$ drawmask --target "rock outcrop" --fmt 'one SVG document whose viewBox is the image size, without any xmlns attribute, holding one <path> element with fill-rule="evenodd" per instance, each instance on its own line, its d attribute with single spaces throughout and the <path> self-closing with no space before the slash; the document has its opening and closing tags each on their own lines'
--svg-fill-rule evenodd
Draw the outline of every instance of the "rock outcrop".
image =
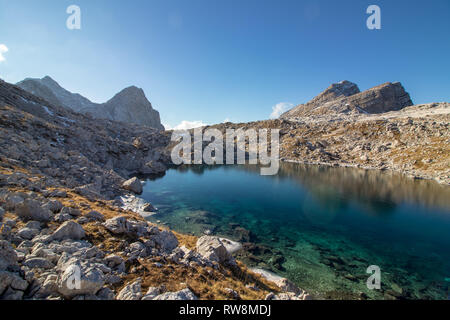
<svg viewBox="0 0 450 320">
<path fill-rule="evenodd" d="M 154 110 L 151 104 L 147 99 L 143 90 L 134 86 L 126 88 L 117 94 L 111 99 L 105 103 L 101 104 L 94 103 L 79 94 L 73 93 L 63 88 L 54 80 L 48 76 L 41 79 L 34 79 L 28 78 L 18 83 L 17 86 L 49 102 L 54 105 L 60 106 L 82 113 L 89 114 L 98 119 L 106 119 L 131 123 L 147 126 L 160 130 L 164 130 L 160 120 L 160 116 L 158 111 Z"/>
<path fill-rule="evenodd" d="M 140 194 L 143 192 L 143 188 L 141 183 L 139 179 L 135 177 L 132 178 L 124 182 L 122 186 L 123 188 L 132 192 L 136 194 Z"/>
<path fill-rule="evenodd" d="M 212 236 L 204 236 L 199 238 L 197 242 L 196 247 L 197 251 L 205 258 L 212 261 L 222 264 L 235 264 L 235 260 L 228 251 L 223 243 L 220 238 Z"/>
</svg>

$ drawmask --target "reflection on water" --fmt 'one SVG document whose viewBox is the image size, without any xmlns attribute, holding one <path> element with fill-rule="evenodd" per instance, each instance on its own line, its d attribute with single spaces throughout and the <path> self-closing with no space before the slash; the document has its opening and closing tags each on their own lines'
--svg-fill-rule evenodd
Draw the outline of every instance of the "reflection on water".
<svg viewBox="0 0 450 320">
<path fill-rule="evenodd" d="M 158 214 L 150 219 L 160 220 L 176 230 L 201 235 L 205 230 L 243 242 L 245 250 L 238 254 L 238 258 L 250 265 L 267 269 L 289 278 L 318 297 L 327 298 L 418 298 L 445 299 L 450 271 L 450 188 L 431 181 L 409 179 L 397 173 L 343 168 L 334 168 L 287 163 L 282 163 L 278 176 L 260 176 L 258 166 L 185 166 L 169 170 L 165 176 L 147 182 L 143 196 L 159 208 Z M 365 285 L 367 267 L 372 264 L 380 265 L 383 274 L 382 291 L 369 291 Z"/>
</svg>

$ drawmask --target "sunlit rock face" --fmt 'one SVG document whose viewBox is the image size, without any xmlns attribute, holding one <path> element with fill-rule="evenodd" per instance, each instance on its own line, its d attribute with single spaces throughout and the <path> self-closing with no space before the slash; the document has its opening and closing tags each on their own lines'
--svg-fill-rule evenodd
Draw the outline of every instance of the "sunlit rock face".
<svg viewBox="0 0 450 320">
<path fill-rule="evenodd" d="M 409 106 L 413 105 L 410 96 L 399 82 L 393 83 L 389 82 L 361 92 L 356 84 L 348 81 L 344 81 L 332 85 L 309 102 L 297 106 L 285 113 L 281 115 L 281 119 L 292 119 L 319 116 L 334 116 L 337 114 L 357 113 L 368 114 L 378 114 L 391 111 L 397 111 Z"/>
<path fill-rule="evenodd" d="M 154 110 L 151 104 L 147 99 L 143 90 L 134 86 L 126 88 L 117 94 L 111 99 L 105 103 L 100 104 L 92 102 L 79 94 L 70 92 L 62 87 L 54 80 L 48 76 L 41 79 L 34 79 L 28 78 L 18 83 L 17 86 L 35 95 L 44 99 L 54 105 L 58 105 L 72 110 L 78 112 L 91 115 L 95 118 L 112 120 L 148 126 L 160 130 L 164 130 L 160 120 L 160 116 L 158 111 Z"/>
</svg>

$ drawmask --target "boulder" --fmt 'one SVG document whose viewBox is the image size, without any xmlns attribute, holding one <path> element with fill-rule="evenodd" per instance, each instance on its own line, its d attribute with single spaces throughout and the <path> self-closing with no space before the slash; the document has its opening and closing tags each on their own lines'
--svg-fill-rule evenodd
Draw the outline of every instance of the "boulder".
<svg viewBox="0 0 450 320">
<path fill-rule="evenodd" d="M 170 252 L 178 246 L 178 241 L 176 237 L 171 231 L 163 230 L 158 233 L 158 234 L 153 236 L 152 238 L 162 251 L 166 252 Z"/>
<path fill-rule="evenodd" d="M 74 221 L 67 221 L 62 224 L 51 236 L 53 240 L 61 240 L 66 239 L 79 240 L 85 237 L 85 232 L 81 225 L 77 223 Z"/>
<path fill-rule="evenodd" d="M 27 289 L 28 285 L 28 282 L 20 277 L 16 274 L 11 272 L 4 271 L 0 271 L 0 295 L 2 295 L 8 287 L 11 287 L 12 289 L 19 290 L 23 291 Z"/>
<path fill-rule="evenodd" d="M 161 294 L 155 297 L 153 300 L 198 300 L 198 299 L 190 289 L 186 288 L 177 292 L 169 292 Z"/>
<path fill-rule="evenodd" d="M 205 258 L 212 261 L 222 264 L 231 264 L 236 263 L 234 259 L 227 250 L 220 238 L 212 236 L 203 236 L 198 239 L 196 246 L 197 251 Z"/>
<path fill-rule="evenodd" d="M 60 201 L 56 200 L 51 200 L 42 207 L 49 210 L 54 213 L 56 213 L 60 212 L 63 207 L 62 203 Z"/>
<path fill-rule="evenodd" d="M 99 212 L 95 211 L 90 211 L 84 216 L 90 221 L 105 221 L 105 219 L 104 215 Z"/>
<path fill-rule="evenodd" d="M 143 296 L 141 300 L 152 300 L 156 297 L 161 294 L 161 288 L 157 287 L 150 287 L 147 291 L 147 293 Z"/>
<path fill-rule="evenodd" d="M 105 228 L 109 230 L 111 233 L 119 235 L 121 234 L 125 234 L 129 232 L 129 228 L 128 221 L 125 217 L 115 217 L 110 219 L 109 219 L 103 224 Z"/>
<path fill-rule="evenodd" d="M 4 240 L 0 240 L 0 270 L 5 270 L 11 267 L 16 267 L 17 265 L 17 255 L 14 249 L 9 242 Z"/>
<path fill-rule="evenodd" d="M 55 222 L 62 223 L 66 221 L 71 220 L 73 217 L 70 215 L 66 213 L 58 213 L 60 214 L 56 214 L 53 219 Z"/>
<path fill-rule="evenodd" d="M 27 199 L 15 206 L 15 212 L 18 216 L 24 220 L 34 220 L 44 222 L 48 222 L 52 220 L 53 215 L 51 211 L 42 207 L 38 201 L 29 199 Z"/>
<path fill-rule="evenodd" d="M 142 293 L 141 282 L 142 282 L 141 278 L 138 278 L 137 280 L 132 283 L 127 285 L 120 291 L 116 297 L 116 300 L 140 300 L 142 297 Z"/>
<path fill-rule="evenodd" d="M 113 300 L 115 299 L 115 295 L 113 291 L 109 288 L 107 287 L 105 287 L 98 291 L 97 295 L 98 299 L 103 300 Z"/>
<path fill-rule="evenodd" d="M 136 194 L 142 194 L 143 190 L 142 184 L 138 178 L 134 177 L 126 181 L 122 184 L 122 187 L 126 190 L 128 190 Z"/>
<path fill-rule="evenodd" d="M 23 265 L 32 269 L 34 268 L 43 269 L 50 269 L 54 268 L 54 264 L 47 259 L 46 258 L 36 257 L 30 257 L 32 258 L 27 258 L 23 263 Z"/>
<path fill-rule="evenodd" d="M 61 214 L 64 214 L 69 215 L 75 217 L 77 217 L 81 215 L 82 214 L 80 210 L 76 208 L 68 207 L 63 207 L 61 211 Z"/>
<path fill-rule="evenodd" d="M 18 230 L 17 235 L 23 239 L 27 240 L 31 240 L 33 238 L 38 234 L 39 234 L 39 230 L 26 227 L 25 227 Z"/>
<path fill-rule="evenodd" d="M 124 262 L 124 259 L 118 255 L 114 254 L 107 255 L 104 259 L 105 264 L 109 267 L 113 268 L 119 265 Z"/>
<path fill-rule="evenodd" d="M 60 294 L 69 299 L 79 295 L 95 295 L 103 286 L 105 282 L 103 272 L 91 264 L 87 263 L 82 263 L 82 261 L 76 258 L 73 258 L 64 264 L 64 270 L 58 282 L 58 290 Z"/>
</svg>

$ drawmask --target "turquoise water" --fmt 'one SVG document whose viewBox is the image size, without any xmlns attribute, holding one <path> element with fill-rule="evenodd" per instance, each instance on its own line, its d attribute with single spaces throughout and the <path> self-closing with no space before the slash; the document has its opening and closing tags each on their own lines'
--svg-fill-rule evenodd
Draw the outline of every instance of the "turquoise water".
<svg viewBox="0 0 450 320">
<path fill-rule="evenodd" d="M 257 166 L 195 166 L 170 169 L 164 177 L 149 179 L 145 185 L 143 197 L 158 208 L 158 213 L 148 219 L 154 222 L 162 223 L 177 231 L 201 235 L 208 229 L 213 234 L 230 238 L 244 243 L 244 249 L 236 257 L 250 266 L 263 268 L 288 278 L 318 298 L 333 299 L 447 299 L 450 274 L 450 188 L 430 181 L 413 180 L 394 173 L 343 168 L 333 168 L 283 163 L 278 176 L 260 176 Z M 366 283 L 369 276 L 366 271 L 370 265 L 378 265 L 381 270 L 381 290 L 368 290 Z"/>
</svg>

